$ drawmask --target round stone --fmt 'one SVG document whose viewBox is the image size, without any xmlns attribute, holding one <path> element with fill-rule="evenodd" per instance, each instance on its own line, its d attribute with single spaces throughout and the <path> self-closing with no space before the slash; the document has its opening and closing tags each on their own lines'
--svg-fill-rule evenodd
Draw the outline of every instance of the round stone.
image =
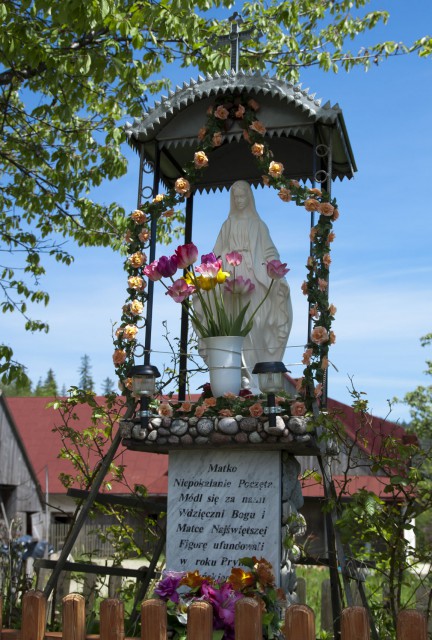
<svg viewBox="0 0 432 640">
<path fill-rule="evenodd" d="M 171 433 L 174 435 L 180 436 L 185 435 L 188 429 L 188 424 L 184 420 L 178 419 L 176 419 L 172 421 L 171 428 Z"/>
<path fill-rule="evenodd" d="M 236 434 L 234 438 L 236 442 L 241 443 L 247 443 L 248 441 L 248 437 L 246 433 L 245 433 L 239 432 L 241 433 Z"/>
<path fill-rule="evenodd" d="M 149 433 L 147 438 L 147 442 L 156 442 L 157 439 L 158 441 L 158 431 L 154 430 Z"/>
<path fill-rule="evenodd" d="M 181 444 L 187 445 L 192 444 L 193 444 L 193 438 L 188 434 L 187 434 L 180 437 Z"/>
<path fill-rule="evenodd" d="M 310 442 L 311 437 L 309 434 L 306 434 L 302 435 L 295 435 L 294 438 L 295 442 L 300 443 Z"/>
<path fill-rule="evenodd" d="M 142 429 L 140 425 L 138 424 L 133 427 L 131 434 L 130 434 L 133 439 L 144 440 L 147 438 L 148 432 L 146 429 Z"/>
<path fill-rule="evenodd" d="M 170 430 L 163 427 L 159 427 L 159 428 L 157 431 L 157 433 L 161 436 L 169 436 L 170 434 Z"/>
<path fill-rule="evenodd" d="M 209 440 L 209 438 L 205 436 L 197 436 L 195 439 L 195 443 L 198 444 L 208 444 Z"/>
<path fill-rule="evenodd" d="M 260 434 L 256 431 L 249 434 L 248 438 L 251 443 L 257 444 L 262 442 L 262 438 Z"/>
<path fill-rule="evenodd" d="M 232 442 L 232 439 L 230 435 L 226 435 L 221 433 L 214 432 L 210 434 L 210 441 L 215 444 L 223 444 L 227 443 Z"/>
<path fill-rule="evenodd" d="M 196 417 L 190 417 L 188 420 L 190 426 L 196 426 L 198 422 L 198 418 Z"/>
<path fill-rule="evenodd" d="M 288 425 L 290 431 L 296 434 L 305 434 L 307 429 L 307 423 L 306 418 L 300 416 L 296 416 L 290 418 Z"/>
<path fill-rule="evenodd" d="M 168 442 L 171 444 L 178 444 L 180 440 L 180 438 L 178 436 L 172 435 L 170 437 L 169 435 Z"/>
<path fill-rule="evenodd" d="M 235 418 L 229 417 L 225 417 L 219 420 L 218 426 L 218 430 L 224 434 L 233 435 L 239 431 L 239 427 L 237 422 Z"/>
<path fill-rule="evenodd" d="M 200 435 L 204 436 L 208 436 L 214 429 L 213 421 L 207 418 L 203 418 L 198 421 L 197 426 L 197 431 Z"/>
<path fill-rule="evenodd" d="M 250 432 L 254 431 L 257 427 L 258 422 L 256 418 L 252 417 L 243 417 L 240 422 L 240 426 L 241 430 L 246 432 Z"/>
<path fill-rule="evenodd" d="M 162 424 L 164 428 L 170 429 L 172 421 L 172 418 L 168 417 L 164 417 L 162 420 Z"/>
<path fill-rule="evenodd" d="M 264 425 L 264 430 L 271 435 L 278 436 L 282 436 L 285 429 L 285 425 L 283 420 L 280 416 L 276 416 L 276 422 L 275 426 L 270 426 L 269 422 L 267 421 Z"/>
<path fill-rule="evenodd" d="M 150 420 L 150 425 L 151 423 L 152 427 L 156 428 L 156 429 L 160 427 L 162 423 L 162 419 L 159 417 L 155 417 Z"/>
</svg>

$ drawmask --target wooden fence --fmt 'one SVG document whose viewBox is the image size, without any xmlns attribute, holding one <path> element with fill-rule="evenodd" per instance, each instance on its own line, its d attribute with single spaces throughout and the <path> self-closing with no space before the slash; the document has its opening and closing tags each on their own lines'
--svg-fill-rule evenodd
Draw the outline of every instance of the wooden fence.
<svg viewBox="0 0 432 640">
<path fill-rule="evenodd" d="M 100 636 L 86 636 L 85 625 L 85 607 L 84 598 L 77 594 L 69 594 L 63 599 L 62 632 L 46 632 L 46 600 L 40 591 L 29 591 L 24 596 L 21 630 L 1 630 L 0 640 L 42 640 L 46 639 L 79 640 L 126 640 L 124 634 L 124 603 L 117 599 L 107 599 L 102 601 L 100 609 Z M 256 600 L 245 598 L 236 603 L 235 618 L 235 640 L 262 640 L 261 606 Z M 287 640 L 316 640 L 314 612 L 306 605 L 294 605 L 286 609 L 284 635 Z M 140 640 L 167 640 L 167 620 L 165 603 L 160 600 L 147 600 L 142 603 L 141 614 L 142 627 Z M 212 608 L 207 602 L 197 602 L 189 606 L 187 636 L 188 640 L 212 640 Z M 370 640 L 369 625 L 365 609 L 361 607 L 352 607 L 342 611 L 341 624 L 341 640 Z M 426 620 L 422 613 L 414 610 L 405 610 L 399 614 L 397 628 L 397 640 L 427 640 Z"/>
</svg>

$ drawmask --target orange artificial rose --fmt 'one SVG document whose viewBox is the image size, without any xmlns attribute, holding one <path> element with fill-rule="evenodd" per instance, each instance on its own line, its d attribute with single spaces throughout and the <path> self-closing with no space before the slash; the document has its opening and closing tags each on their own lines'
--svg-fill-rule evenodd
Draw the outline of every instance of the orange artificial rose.
<svg viewBox="0 0 432 640">
<path fill-rule="evenodd" d="M 326 328 L 322 326 L 318 325 L 313 330 L 311 334 L 311 339 L 314 343 L 319 345 L 324 343 L 328 341 L 329 339 L 329 335 Z"/>
<path fill-rule="evenodd" d="M 305 209 L 309 212 L 311 212 L 318 211 L 320 207 L 320 202 L 317 200 L 313 198 L 308 198 L 304 203 Z"/>
<path fill-rule="evenodd" d="M 272 161 L 269 166 L 269 170 L 268 171 L 270 176 L 274 177 L 272 178 L 277 178 L 281 176 L 284 170 L 284 167 L 282 163 L 278 162 Z"/>
<path fill-rule="evenodd" d="M 334 213 L 334 208 L 331 204 L 327 202 L 322 202 L 324 203 L 320 203 L 319 210 L 321 214 L 327 217 L 331 217 Z"/>
<path fill-rule="evenodd" d="M 249 127 L 251 130 L 261 135 L 263 135 L 266 133 L 266 129 L 262 122 L 259 121 L 259 120 L 255 120 Z"/>
<path fill-rule="evenodd" d="M 131 217 L 133 221 L 137 224 L 144 224 L 146 221 L 146 215 L 141 210 L 137 209 L 132 212 Z"/>
<path fill-rule="evenodd" d="M 129 263 L 130 263 L 132 267 L 137 268 L 141 267 L 146 261 L 146 255 L 141 252 L 136 252 L 129 257 Z"/>
<path fill-rule="evenodd" d="M 208 162 L 209 162 L 208 158 L 204 151 L 199 151 L 194 154 L 194 164 L 196 168 L 203 168 L 208 166 Z"/>
<path fill-rule="evenodd" d="M 190 184 L 188 180 L 182 177 L 181 177 L 176 180 L 175 185 L 175 190 L 179 195 L 188 196 L 190 192 Z"/>
<path fill-rule="evenodd" d="M 284 187 L 282 187 L 278 193 L 278 195 L 282 201 L 286 202 L 290 202 L 291 200 L 291 194 L 290 190 Z"/>
</svg>

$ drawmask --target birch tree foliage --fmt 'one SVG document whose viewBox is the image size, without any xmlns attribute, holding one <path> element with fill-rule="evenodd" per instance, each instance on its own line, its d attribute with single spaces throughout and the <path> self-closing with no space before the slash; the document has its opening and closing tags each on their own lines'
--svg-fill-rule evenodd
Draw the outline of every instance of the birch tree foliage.
<svg viewBox="0 0 432 640">
<path fill-rule="evenodd" d="M 150 95 L 170 85 L 163 77 L 164 70 L 172 63 L 211 73 L 229 68 L 229 49 L 216 47 L 217 36 L 229 34 L 230 0 L 117 0 L 9 0 L 0 3 L 0 203 L 0 303 L 2 311 L 22 313 L 27 331 L 47 331 L 47 323 L 34 319 L 29 306 L 48 303 L 49 295 L 42 286 L 45 256 L 49 255 L 61 263 L 70 264 L 73 258 L 64 242 L 70 239 L 85 246 L 108 246 L 121 251 L 125 212 L 120 203 L 97 200 L 93 193 L 104 181 L 119 179 L 128 169 L 122 150 L 124 117 L 141 117 Z M 325 70 L 349 69 L 355 65 L 367 66 L 391 55 L 413 52 L 423 56 L 431 54 L 432 40 L 429 36 L 407 44 L 388 42 L 364 49 L 361 43 L 362 36 L 389 17 L 384 11 L 367 11 L 368 0 L 292 0 L 284 2 L 245 2 L 241 8 L 244 22 L 240 29 L 256 28 L 243 44 L 242 67 L 257 70 L 272 69 L 288 79 L 297 80 L 302 67 L 316 65 Z M 21 367 L 13 361 L 12 347 L 0 344 L 0 372 L 5 382 L 21 373 Z M 170 234 L 170 226 L 160 229 L 161 238 Z M 351 51 L 349 44 L 356 44 L 356 51 Z M 257 29 L 265 35 L 258 39 Z"/>
</svg>

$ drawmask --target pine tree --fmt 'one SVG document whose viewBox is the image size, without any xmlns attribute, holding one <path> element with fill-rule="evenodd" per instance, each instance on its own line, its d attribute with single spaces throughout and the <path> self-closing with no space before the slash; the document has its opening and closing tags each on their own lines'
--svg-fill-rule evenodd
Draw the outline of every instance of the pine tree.
<svg viewBox="0 0 432 640">
<path fill-rule="evenodd" d="M 107 395 L 114 392 L 115 390 L 115 385 L 114 381 L 110 378 L 109 377 L 105 378 L 102 384 L 102 395 Z"/>
<path fill-rule="evenodd" d="M 47 373 L 43 384 L 40 378 L 36 387 L 34 395 L 44 397 L 58 396 L 58 387 L 53 370 L 50 368 Z"/>
<path fill-rule="evenodd" d="M 91 368 L 90 357 L 85 354 L 81 359 L 81 365 L 78 370 L 80 377 L 79 382 L 79 386 L 82 390 L 87 391 L 93 391 L 95 385 L 91 373 Z"/>
</svg>

